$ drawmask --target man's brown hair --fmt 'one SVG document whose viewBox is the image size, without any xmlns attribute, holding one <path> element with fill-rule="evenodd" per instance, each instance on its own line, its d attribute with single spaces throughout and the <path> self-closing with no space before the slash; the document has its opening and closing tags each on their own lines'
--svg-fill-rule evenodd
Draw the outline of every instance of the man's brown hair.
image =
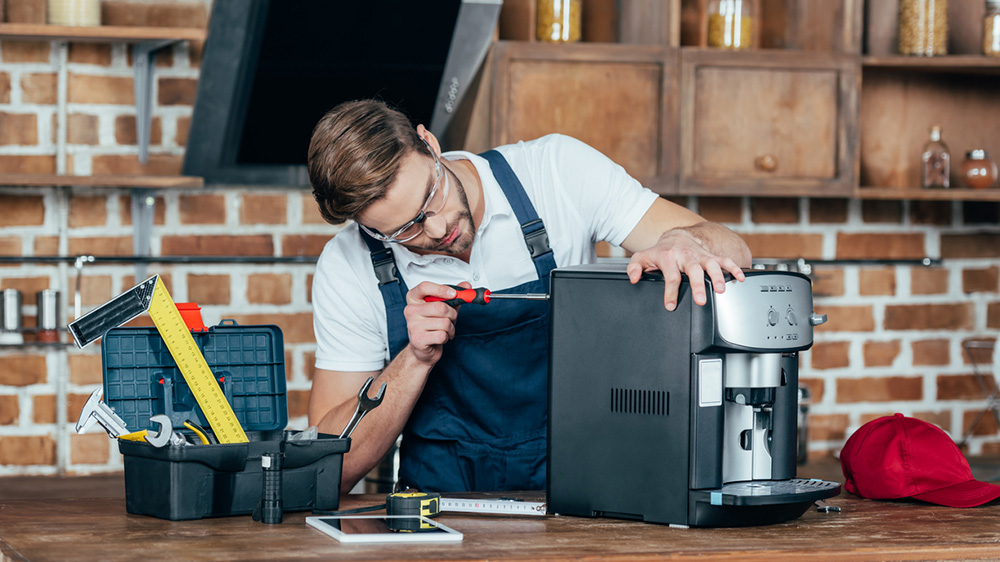
<svg viewBox="0 0 1000 562">
<path fill-rule="evenodd" d="M 359 100 L 341 103 L 331 110 L 319 121 L 313 132 L 308 152 L 308 170 L 314 196 L 324 219 L 331 224 L 340 224 L 353 219 L 369 205 L 384 197 L 390 185 L 394 182 L 401 160 L 412 150 L 431 155 L 408 118 L 402 113 L 377 100 Z"/>
</svg>

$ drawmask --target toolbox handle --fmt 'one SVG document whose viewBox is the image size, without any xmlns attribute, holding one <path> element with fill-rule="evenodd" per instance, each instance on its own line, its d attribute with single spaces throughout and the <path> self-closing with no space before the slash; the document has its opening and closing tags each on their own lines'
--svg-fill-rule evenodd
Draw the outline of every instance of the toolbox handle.
<svg viewBox="0 0 1000 562">
<path fill-rule="evenodd" d="M 227 325 L 238 326 L 238 322 L 234 319 L 223 319 L 219 322 L 218 326 L 225 326 Z"/>
</svg>

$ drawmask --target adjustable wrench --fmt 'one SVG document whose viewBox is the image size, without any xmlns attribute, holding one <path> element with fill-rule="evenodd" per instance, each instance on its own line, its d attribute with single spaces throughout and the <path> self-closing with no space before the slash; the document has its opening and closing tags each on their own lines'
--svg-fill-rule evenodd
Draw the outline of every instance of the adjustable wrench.
<svg viewBox="0 0 1000 562">
<path fill-rule="evenodd" d="M 183 436 L 173 431 L 172 423 L 169 417 L 163 414 L 151 416 L 150 420 L 158 425 L 157 430 L 142 430 L 118 436 L 121 439 L 139 441 L 145 440 L 155 447 L 160 448 L 167 445 L 168 443 L 175 446 L 180 445 L 186 445 L 187 443 Z"/>
<path fill-rule="evenodd" d="M 373 381 L 373 377 L 369 377 L 360 390 L 358 396 L 358 404 L 352 417 L 340 435 L 341 439 L 350 437 L 357 425 L 365 415 L 369 411 L 377 407 L 383 399 L 386 383 L 383 382 L 375 398 L 368 398 L 368 391 Z"/>
</svg>

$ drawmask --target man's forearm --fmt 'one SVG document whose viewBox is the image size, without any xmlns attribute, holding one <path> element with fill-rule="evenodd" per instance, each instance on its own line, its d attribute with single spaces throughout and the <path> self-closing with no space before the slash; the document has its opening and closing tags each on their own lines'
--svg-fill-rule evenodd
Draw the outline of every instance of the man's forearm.
<svg viewBox="0 0 1000 562">
<path fill-rule="evenodd" d="M 387 385 L 381 405 L 367 413 L 363 420 L 356 428 L 351 437 L 351 449 L 344 457 L 341 484 L 342 492 L 347 492 L 376 465 L 388 452 L 405 425 L 424 387 L 431 367 L 417 360 L 412 353 L 410 346 L 406 346 L 375 380 L 370 389 L 370 396 L 374 394 L 383 381 Z M 357 399 L 343 403 L 329 411 L 316 426 L 322 433 L 339 434 L 355 411 Z"/>
</svg>

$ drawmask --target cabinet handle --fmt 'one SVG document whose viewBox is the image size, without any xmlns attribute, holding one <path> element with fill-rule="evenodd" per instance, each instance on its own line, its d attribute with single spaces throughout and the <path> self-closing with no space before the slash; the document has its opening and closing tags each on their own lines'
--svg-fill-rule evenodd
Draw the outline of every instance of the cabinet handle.
<svg viewBox="0 0 1000 562">
<path fill-rule="evenodd" d="M 776 157 L 770 154 L 766 154 L 758 157 L 754 160 L 754 164 L 757 169 L 767 172 L 772 172 L 776 170 L 778 166 L 778 163 Z"/>
</svg>

